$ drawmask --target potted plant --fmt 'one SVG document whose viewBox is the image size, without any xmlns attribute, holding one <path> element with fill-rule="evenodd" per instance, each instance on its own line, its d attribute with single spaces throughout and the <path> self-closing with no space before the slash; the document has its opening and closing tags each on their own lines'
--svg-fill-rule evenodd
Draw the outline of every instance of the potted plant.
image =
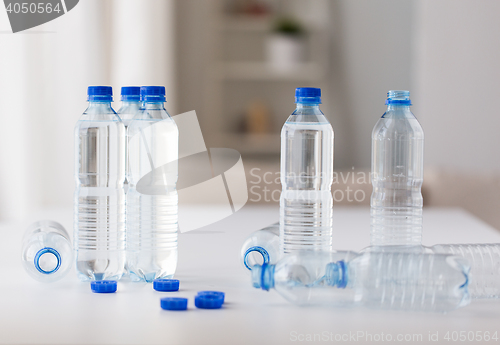
<svg viewBox="0 0 500 345">
<path fill-rule="evenodd" d="M 267 39 L 266 44 L 266 49 L 267 61 L 273 69 L 283 71 L 288 70 L 294 67 L 299 63 L 303 61 L 304 53 L 304 41 L 305 31 L 301 23 L 293 17 L 281 17 L 276 20 L 272 32 Z"/>
</svg>

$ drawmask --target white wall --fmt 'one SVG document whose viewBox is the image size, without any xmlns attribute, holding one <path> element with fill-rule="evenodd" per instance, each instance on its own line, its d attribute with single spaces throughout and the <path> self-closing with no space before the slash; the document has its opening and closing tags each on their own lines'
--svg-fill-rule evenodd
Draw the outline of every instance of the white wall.
<svg viewBox="0 0 500 345">
<path fill-rule="evenodd" d="M 426 139 L 425 156 L 426 166 L 447 170 L 474 172 L 500 172 L 500 114 L 498 102 L 500 98 L 500 1 L 494 0 L 443 0 L 437 1 L 427 0 L 415 2 L 415 66 L 414 109 L 424 128 Z"/>
</svg>

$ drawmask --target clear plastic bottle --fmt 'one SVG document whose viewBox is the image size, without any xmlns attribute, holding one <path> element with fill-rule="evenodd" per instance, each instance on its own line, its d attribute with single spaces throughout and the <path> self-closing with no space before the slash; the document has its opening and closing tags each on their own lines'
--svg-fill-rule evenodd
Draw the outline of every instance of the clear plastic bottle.
<svg viewBox="0 0 500 345">
<path fill-rule="evenodd" d="M 176 124 L 164 108 L 165 96 L 165 88 L 158 86 L 141 87 L 141 100 L 143 104 L 142 108 L 138 115 L 134 117 L 128 128 L 128 146 L 129 168 L 127 174 L 129 189 L 127 193 L 127 266 L 131 280 L 151 282 L 158 278 L 168 278 L 174 275 L 177 264 L 178 206 L 178 195 L 176 189 L 178 174 L 178 130 Z"/>
<path fill-rule="evenodd" d="M 59 280 L 67 274 L 73 263 L 73 252 L 70 239 L 68 234 L 62 225 L 52 221 L 44 220 L 33 223 L 26 230 L 23 240 L 22 255 L 23 265 L 27 273 L 33 278 L 41 282 L 53 282 Z"/>
<path fill-rule="evenodd" d="M 372 176 L 373 192 L 371 198 L 371 244 L 376 246 L 385 245 L 420 245 L 422 233 L 422 211 L 423 201 L 421 191 L 423 172 L 424 133 L 419 123 L 410 110 L 411 103 L 408 91 L 398 91 L 390 90 L 386 102 L 387 110 L 375 126 L 372 133 Z"/>
<path fill-rule="evenodd" d="M 278 222 L 254 232 L 248 236 L 242 246 L 240 256 L 243 266 L 250 270 L 255 264 L 273 264 L 278 261 L 280 257 L 279 234 L 280 227 Z"/>
<path fill-rule="evenodd" d="M 112 88 L 105 86 L 89 86 L 88 91 L 89 106 L 77 123 L 75 130 L 75 146 L 76 150 L 75 171 L 76 187 L 74 203 L 74 248 L 77 252 L 77 275 L 82 280 L 119 280 L 124 273 L 125 257 L 125 195 L 124 190 L 125 168 L 125 127 L 111 106 L 112 96 Z"/>
<path fill-rule="evenodd" d="M 468 289 L 468 277 L 469 267 L 467 261 L 460 257 L 442 254 L 383 252 L 368 252 L 357 254 L 351 252 L 313 253 L 302 252 L 286 256 L 275 265 L 256 265 L 252 270 L 252 278 L 254 287 L 266 290 L 274 288 L 287 300 L 300 305 L 309 304 L 343 306 L 359 304 L 372 308 L 446 312 L 468 304 L 470 300 Z"/>
<path fill-rule="evenodd" d="M 331 192 L 331 187 L 333 180 L 333 151 L 334 135 L 332 127 L 320 109 L 321 97 L 321 90 L 317 88 L 296 88 L 296 99 L 297 107 L 287 120 L 282 129 L 281 136 L 281 176 L 282 190 L 280 202 L 280 236 L 282 251 L 286 253 L 303 250 L 331 250 L 332 240 L 332 214 L 333 200 Z"/>
<path fill-rule="evenodd" d="M 121 106 L 117 113 L 124 125 L 126 130 L 135 115 L 138 114 L 141 108 L 140 95 L 140 87 L 134 86 L 121 87 Z M 128 142 L 126 139 L 125 142 L 126 162 L 125 171 L 128 171 Z M 124 188 L 126 194 L 128 190 L 128 182 L 125 178 Z"/>
<path fill-rule="evenodd" d="M 463 257 L 468 260 L 471 265 L 471 270 L 469 278 L 469 291 L 472 298 L 500 298 L 500 244 L 493 243 L 491 244 L 441 244 L 435 245 L 429 248 L 432 252 L 437 253 L 450 254 Z"/>
</svg>

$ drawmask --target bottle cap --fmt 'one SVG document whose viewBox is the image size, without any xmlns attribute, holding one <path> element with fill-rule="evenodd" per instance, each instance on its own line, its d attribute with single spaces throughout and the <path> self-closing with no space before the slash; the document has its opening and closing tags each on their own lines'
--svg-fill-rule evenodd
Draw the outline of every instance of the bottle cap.
<svg viewBox="0 0 500 345">
<path fill-rule="evenodd" d="M 106 280 L 102 280 L 100 281 L 92 281 L 91 284 L 91 288 L 92 292 L 97 293 L 112 293 L 116 292 L 117 288 L 117 281 Z"/>
<path fill-rule="evenodd" d="M 197 308 L 206 309 L 217 309 L 221 308 L 224 301 L 224 297 L 220 295 L 212 294 L 205 294 L 201 295 L 197 295 L 195 298 L 195 305 Z"/>
<path fill-rule="evenodd" d="M 394 104 L 401 105 L 412 105 L 410 98 L 410 92 L 405 90 L 389 90 L 387 94 L 387 99 L 385 102 L 386 105 Z"/>
<path fill-rule="evenodd" d="M 153 282 L 153 286 L 154 290 L 159 291 L 178 291 L 179 289 L 179 280 L 173 279 L 155 279 Z"/>
<path fill-rule="evenodd" d="M 295 95 L 295 103 L 300 103 L 321 104 L 321 89 L 319 88 L 305 87 L 299 87 L 301 88 L 296 88 Z"/>
<path fill-rule="evenodd" d="M 187 308 L 188 300 L 187 298 L 173 297 L 167 297 L 161 299 L 161 308 L 165 310 L 186 310 Z"/>
<path fill-rule="evenodd" d="M 132 101 L 132 102 L 141 100 L 140 99 L 140 87 L 136 86 L 127 86 L 121 88 L 121 101 Z"/>
<path fill-rule="evenodd" d="M 197 296 L 205 296 L 209 295 L 218 296 L 222 298 L 222 303 L 224 303 L 225 295 L 225 293 L 224 292 L 216 291 L 199 291 L 197 294 Z"/>
<path fill-rule="evenodd" d="M 165 88 L 164 86 L 142 86 L 140 89 L 140 100 L 144 102 L 163 102 L 167 101 L 165 96 L 166 95 Z"/>
<path fill-rule="evenodd" d="M 108 86 L 89 86 L 88 89 L 88 94 L 87 101 L 104 102 L 111 102 L 113 101 L 112 96 L 112 87 Z"/>
</svg>

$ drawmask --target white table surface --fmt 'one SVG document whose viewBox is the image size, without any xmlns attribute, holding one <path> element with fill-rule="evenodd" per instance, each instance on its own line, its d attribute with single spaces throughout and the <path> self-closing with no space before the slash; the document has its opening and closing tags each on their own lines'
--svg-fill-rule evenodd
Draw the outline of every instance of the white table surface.
<svg viewBox="0 0 500 345">
<path fill-rule="evenodd" d="M 116 294 L 93 294 L 88 283 L 80 283 L 73 272 L 59 282 L 48 284 L 37 283 L 23 271 L 20 259 L 21 240 L 25 227 L 32 221 L 46 218 L 58 221 L 71 231 L 72 210 L 54 210 L 35 215 L 21 223 L 0 223 L 0 261 L 2 276 L 0 283 L 0 343 L 57 344 L 264 344 L 310 343 L 309 339 L 322 343 L 343 343 L 338 339 L 343 337 L 346 343 L 388 343 L 389 334 L 394 344 L 399 335 L 408 338 L 421 335 L 421 340 L 414 343 L 430 343 L 429 336 L 438 337 L 438 343 L 455 343 L 444 339 L 447 332 L 464 331 L 465 335 L 500 332 L 500 300 L 474 301 L 467 307 L 445 314 L 366 310 L 361 308 L 339 309 L 316 307 L 298 307 L 288 303 L 274 291 L 268 292 L 252 288 L 248 272 L 239 265 L 239 249 L 245 237 L 251 232 L 278 220 L 277 206 L 245 206 L 242 210 L 224 220 L 200 230 L 181 234 L 179 238 L 179 262 L 176 276 L 180 281 L 180 291 L 172 293 L 155 292 L 149 284 L 120 282 Z M 500 242 L 500 232 L 460 209 L 438 209 L 426 208 L 424 212 L 424 244 L 479 242 Z M 369 208 L 334 208 L 335 243 L 337 249 L 359 250 L 369 244 Z M 201 310 L 194 307 L 194 296 L 198 290 L 223 290 L 226 294 L 226 303 L 221 310 Z M 189 298 L 189 310 L 181 312 L 164 311 L 160 307 L 160 298 L 165 296 L 181 296 Z M 471 343 L 496 343 L 491 340 Z"/>
</svg>

